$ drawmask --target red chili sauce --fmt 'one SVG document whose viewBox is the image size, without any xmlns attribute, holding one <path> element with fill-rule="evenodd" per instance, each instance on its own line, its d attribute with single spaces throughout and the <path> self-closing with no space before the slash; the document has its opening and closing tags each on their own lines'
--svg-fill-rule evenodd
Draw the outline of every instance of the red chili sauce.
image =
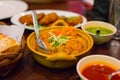
<svg viewBox="0 0 120 80">
<path fill-rule="evenodd" d="M 89 79 L 87 80 L 110 80 L 108 78 L 108 74 L 109 74 L 115 71 L 116 70 L 108 66 L 101 64 L 93 64 L 95 65 L 91 65 L 87 67 L 84 69 L 83 68 L 82 74 L 87 78 Z M 116 75 L 114 76 L 113 76 L 111 80 L 120 80 L 120 75 Z"/>
</svg>

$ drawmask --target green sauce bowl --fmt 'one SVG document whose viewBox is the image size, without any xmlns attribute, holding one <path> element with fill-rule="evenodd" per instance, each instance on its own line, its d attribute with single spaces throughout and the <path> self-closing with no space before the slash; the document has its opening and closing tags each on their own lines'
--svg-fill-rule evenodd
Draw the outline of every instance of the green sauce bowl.
<svg viewBox="0 0 120 80">
<path fill-rule="evenodd" d="M 95 45 L 96 44 L 102 44 L 107 42 L 111 40 L 113 36 L 116 32 L 117 31 L 116 27 L 109 23 L 101 21 L 89 21 L 87 22 L 81 27 L 83 31 L 84 31 L 88 33 L 93 37 Z M 99 33 L 97 32 L 99 29 Z"/>
</svg>

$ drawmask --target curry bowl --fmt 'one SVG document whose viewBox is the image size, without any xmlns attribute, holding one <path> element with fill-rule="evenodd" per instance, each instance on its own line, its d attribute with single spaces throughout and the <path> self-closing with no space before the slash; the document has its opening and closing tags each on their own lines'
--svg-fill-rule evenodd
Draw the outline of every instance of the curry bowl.
<svg viewBox="0 0 120 80">
<path fill-rule="evenodd" d="M 90 49 L 93 47 L 93 40 L 91 36 L 83 31 L 79 29 L 72 27 L 60 27 L 56 26 L 58 27 L 51 27 L 43 29 L 40 30 L 41 39 L 44 41 L 48 49 L 48 52 L 46 52 L 37 45 L 36 40 L 35 34 L 34 32 L 30 34 L 28 38 L 27 39 L 27 45 L 30 50 L 33 57 L 37 62 L 45 66 L 52 68 L 66 68 L 70 67 L 75 66 L 78 60 L 83 57 L 89 54 Z M 58 39 L 60 41 L 64 44 L 57 45 L 59 44 L 56 44 L 60 42 L 55 42 L 55 43 L 53 42 L 55 38 L 55 40 Z M 52 43 L 48 43 L 46 42 L 52 42 Z M 65 42 L 66 40 L 66 43 L 64 43 L 62 42 Z M 79 39 L 78 40 L 78 41 L 75 40 Z M 65 34 L 64 36 L 62 35 Z M 71 31 L 72 29 L 72 33 Z M 57 38 L 56 36 L 57 34 Z M 74 36 L 76 37 L 73 37 Z M 77 50 L 78 49 L 80 50 Z"/>
<path fill-rule="evenodd" d="M 93 37 L 95 44 L 100 45 L 98 44 L 103 44 L 111 40 L 113 36 L 116 32 L 117 30 L 115 26 L 109 23 L 101 21 L 90 21 L 86 22 L 82 27 L 82 31 L 83 30 L 88 33 Z"/>
<path fill-rule="evenodd" d="M 90 55 L 88 56 L 87 56 L 78 61 L 77 65 L 76 66 L 76 70 L 78 74 L 81 79 L 81 80 L 118 80 L 120 79 L 120 74 L 116 75 L 115 75 L 110 79 L 109 78 L 109 76 L 108 75 L 120 69 L 120 60 L 117 59 L 113 57 L 105 55 Z"/>
</svg>

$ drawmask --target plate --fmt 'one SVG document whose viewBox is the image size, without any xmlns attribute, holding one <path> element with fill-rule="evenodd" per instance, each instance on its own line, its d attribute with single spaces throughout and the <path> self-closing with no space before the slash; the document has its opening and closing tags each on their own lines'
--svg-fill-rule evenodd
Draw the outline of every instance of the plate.
<svg viewBox="0 0 120 80">
<path fill-rule="evenodd" d="M 68 11 L 58 10 L 36 10 L 37 13 L 43 13 L 47 14 L 53 12 L 54 12 L 59 16 L 71 17 L 72 16 L 81 16 L 83 21 L 83 22 L 75 26 L 76 27 L 80 27 L 85 23 L 87 22 L 87 19 L 83 16 L 77 13 L 72 12 Z M 19 19 L 20 17 L 28 14 L 32 14 L 32 11 L 27 11 L 16 15 L 12 17 L 11 18 L 11 22 L 14 24 L 18 25 L 22 25 L 24 24 L 20 23 Z M 34 30 L 34 28 L 27 26 L 24 27 L 29 30 Z"/>
<path fill-rule="evenodd" d="M 28 9 L 28 7 L 27 3 L 23 2 L 25 1 L 12 0 L 8 1 L 10 0 L 0 0 L 0 20 L 3 19 L 9 18 L 14 15 L 24 11 Z"/>
</svg>

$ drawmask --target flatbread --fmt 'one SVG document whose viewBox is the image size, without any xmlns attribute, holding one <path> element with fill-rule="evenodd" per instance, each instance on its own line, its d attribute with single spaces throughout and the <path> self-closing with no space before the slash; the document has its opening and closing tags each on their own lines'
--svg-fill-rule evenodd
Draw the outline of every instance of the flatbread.
<svg viewBox="0 0 120 80">
<path fill-rule="evenodd" d="M 16 53 L 20 48 L 20 43 L 17 42 L 13 39 L 1 33 L 0 34 L 0 53 Z"/>
</svg>

